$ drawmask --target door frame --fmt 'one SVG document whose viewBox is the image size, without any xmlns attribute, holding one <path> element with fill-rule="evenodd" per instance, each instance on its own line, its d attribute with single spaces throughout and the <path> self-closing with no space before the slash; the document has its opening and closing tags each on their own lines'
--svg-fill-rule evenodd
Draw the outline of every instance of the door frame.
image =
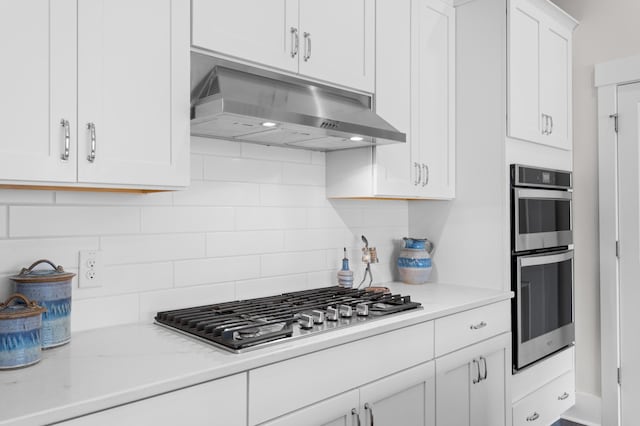
<svg viewBox="0 0 640 426">
<path fill-rule="evenodd" d="M 595 86 L 598 94 L 597 105 L 598 139 L 599 225 L 600 277 L 600 305 L 601 359 L 602 425 L 620 425 L 620 387 L 618 381 L 618 369 L 620 365 L 619 305 L 619 263 L 617 246 L 618 236 L 618 166 L 617 162 L 618 150 L 618 139 L 616 130 L 617 104 L 617 90 L 619 85 L 640 82 L 640 54 L 595 65 Z"/>
</svg>

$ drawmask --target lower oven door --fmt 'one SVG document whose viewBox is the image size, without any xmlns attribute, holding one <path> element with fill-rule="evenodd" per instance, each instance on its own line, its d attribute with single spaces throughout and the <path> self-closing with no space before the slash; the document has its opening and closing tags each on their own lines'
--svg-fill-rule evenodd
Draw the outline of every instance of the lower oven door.
<svg viewBox="0 0 640 426">
<path fill-rule="evenodd" d="M 574 324 L 573 249 L 540 254 L 516 256 L 516 278 L 515 287 L 516 297 L 515 346 L 515 368 L 520 369 L 556 351 L 573 343 L 575 337 Z"/>
</svg>

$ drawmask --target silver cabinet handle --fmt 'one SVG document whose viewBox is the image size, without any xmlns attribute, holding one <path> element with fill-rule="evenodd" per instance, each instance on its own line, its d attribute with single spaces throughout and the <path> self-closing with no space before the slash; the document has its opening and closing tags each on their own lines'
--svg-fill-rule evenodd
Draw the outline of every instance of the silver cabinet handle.
<svg viewBox="0 0 640 426">
<path fill-rule="evenodd" d="M 487 368 L 487 362 L 485 357 L 481 356 L 480 355 L 480 360 L 482 363 L 484 367 L 484 373 L 482 376 L 481 380 L 486 380 L 487 378 L 488 371 Z"/>
<path fill-rule="evenodd" d="M 553 133 L 554 125 L 553 116 L 549 116 L 550 126 L 549 134 L 551 134 Z"/>
<path fill-rule="evenodd" d="M 544 135 L 548 135 L 549 133 L 549 116 L 546 114 L 542 114 L 542 134 Z"/>
<path fill-rule="evenodd" d="M 61 119 L 60 123 L 64 130 L 64 138 L 65 142 L 64 147 L 64 151 L 62 155 L 61 153 L 61 159 L 66 161 L 69 159 L 70 151 L 70 128 L 69 121 L 63 118 L 64 119 Z"/>
<path fill-rule="evenodd" d="M 311 55 L 311 34 L 308 32 L 304 32 L 303 35 L 305 43 L 304 55 L 303 57 L 304 61 L 308 61 L 310 59 Z"/>
<path fill-rule="evenodd" d="M 473 384 L 481 383 L 479 382 L 482 380 L 480 370 L 480 363 L 475 359 L 472 360 L 474 366 L 476 366 L 477 376 L 474 380 L 473 378 Z"/>
<path fill-rule="evenodd" d="M 429 180 L 429 169 L 427 164 L 423 163 L 422 167 L 424 171 L 423 181 L 422 186 L 426 186 L 428 184 Z"/>
<path fill-rule="evenodd" d="M 562 395 L 558 396 L 558 400 L 566 400 L 569 396 L 570 395 L 566 392 L 565 391 Z"/>
<path fill-rule="evenodd" d="M 374 426 L 374 415 L 372 407 L 367 403 L 365 403 L 364 407 L 365 411 L 369 411 L 370 425 L 370 426 Z"/>
<path fill-rule="evenodd" d="M 487 326 L 487 323 L 483 321 L 480 322 L 480 323 L 473 325 L 470 326 L 470 329 L 475 330 L 477 330 L 483 328 Z"/>
<path fill-rule="evenodd" d="M 415 175 L 414 182 L 414 186 L 417 186 L 419 183 L 421 179 L 421 174 L 420 165 L 416 162 L 414 162 Z"/>
<path fill-rule="evenodd" d="M 357 424 L 357 426 L 361 426 L 360 418 L 358 413 L 356 409 L 354 407 L 351 411 L 352 418 L 354 416 L 356 416 Z"/>
<path fill-rule="evenodd" d="M 527 423 L 528 422 L 531 422 L 537 420 L 539 418 L 539 414 L 536 412 L 534 412 L 534 413 L 526 418 Z"/>
<path fill-rule="evenodd" d="M 292 58 L 295 58 L 299 52 L 299 38 L 298 29 L 294 27 L 290 27 L 291 37 L 291 49 L 290 53 Z"/>
<path fill-rule="evenodd" d="M 94 162 L 96 157 L 96 134 L 95 125 L 93 122 L 89 122 L 88 124 L 87 122 L 87 129 L 88 129 L 90 133 L 91 149 L 89 154 L 86 159 L 90 162 Z"/>
</svg>

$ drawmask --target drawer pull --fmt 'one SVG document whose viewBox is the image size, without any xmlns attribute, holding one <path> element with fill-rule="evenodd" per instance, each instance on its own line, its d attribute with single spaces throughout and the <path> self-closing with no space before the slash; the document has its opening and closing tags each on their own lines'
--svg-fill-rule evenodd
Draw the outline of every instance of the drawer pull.
<svg viewBox="0 0 640 426">
<path fill-rule="evenodd" d="M 361 423 L 359 414 L 355 408 L 354 407 L 351 411 L 352 418 L 354 416 L 356 416 L 357 424 L 357 426 L 361 426 Z"/>
<path fill-rule="evenodd" d="M 482 380 L 480 369 L 480 363 L 475 359 L 472 360 L 472 361 L 476 368 L 477 374 L 477 378 L 473 379 L 473 384 L 476 384 L 481 382 Z"/>
<path fill-rule="evenodd" d="M 471 325 L 469 329 L 476 330 L 483 328 L 487 326 L 487 323 L 483 321 L 482 320 L 479 324 Z"/>
<path fill-rule="evenodd" d="M 570 395 L 566 392 L 565 391 L 562 395 L 558 396 L 558 400 L 566 400 L 569 396 Z"/>
<path fill-rule="evenodd" d="M 487 368 L 487 359 L 482 356 L 481 355 L 480 360 L 484 366 L 484 373 L 482 377 L 482 380 L 486 380 L 487 378 L 487 373 L 488 375 Z"/>
<path fill-rule="evenodd" d="M 532 415 L 526 418 L 526 421 L 530 422 L 535 421 L 540 417 L 538 413 L 536 412 L 535 411 Z"/>
</svg>

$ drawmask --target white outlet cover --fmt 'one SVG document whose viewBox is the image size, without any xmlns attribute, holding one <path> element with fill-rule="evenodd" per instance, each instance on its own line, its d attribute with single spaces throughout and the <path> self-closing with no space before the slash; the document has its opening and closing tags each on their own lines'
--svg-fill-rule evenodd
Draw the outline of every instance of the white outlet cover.
<svg viewBox="0 0 640 426">
<path fill-rule="evenodd" d="M 103 267 L 102 260 L 102 252 L 99 250 L 81 250 L 79 254 L 78 284 L 79 288 L 94 288 L 102 286 Z"/>
</svg>

